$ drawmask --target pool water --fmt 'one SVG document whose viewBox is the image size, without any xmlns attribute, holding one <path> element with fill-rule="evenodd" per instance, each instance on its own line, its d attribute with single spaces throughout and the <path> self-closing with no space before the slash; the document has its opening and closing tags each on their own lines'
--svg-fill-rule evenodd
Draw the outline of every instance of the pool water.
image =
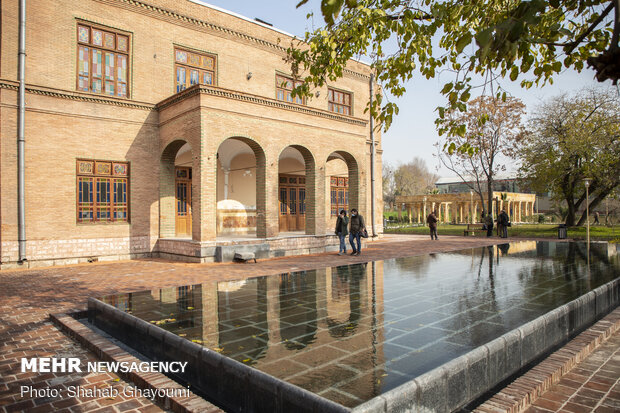
<svg viewBox="0 0 620 413">
<path fill-rule="evenodd" d="M 355 406 L 488 342 L 620 276 L 619 256 L 605 243 L 591 244 L 589 257 L 585 243 L 524 241 L 507 244 L 449 252 L 260 277 L 237 281 L 216 282 L 109 296 L 101 300 L 147 321 L 234 359 L 346 406 Z"/>
</svg>

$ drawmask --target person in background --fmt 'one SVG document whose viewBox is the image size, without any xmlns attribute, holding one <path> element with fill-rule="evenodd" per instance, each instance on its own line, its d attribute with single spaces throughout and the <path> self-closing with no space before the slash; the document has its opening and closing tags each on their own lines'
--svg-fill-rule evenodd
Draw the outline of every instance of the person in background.
<svg viewBox="0 0 620 413">
<path fill-rule="evenodd" d="M 346 254 L 346 247 L 345 238 L 348 234 L 348 230 L 349 218 L 348 219 L 345 209 L 341 210 L 336 222 L 335 232 L 337 236 L 338 235 L 340 243 L 338 255 L 342 255 Z"/>
<path fill-rule="evenodd" d="M 507 230 L 509 219 L 507 214 L 505 210 L 503 209 L 498 216 L 497 223 L 498 221 L 498 227 L 499 234 L 501 238 L 507 238 Z"/>
<path fill-rule="evenodd" d="M 438 239 L 437 234 L 437 223 L 438 221 L 436 217 L 436 213 L 437 212 L 433 211 L 427 216 L 426 221 L 430 230 L 430 234 L 431 240 L 436 240 Z"/>
<path fill-rule="evenodd" d="M 599 224 L 600 226 L 600 219 L 599 221 L 600 215 L 598 211 L 597 210 L 594 214 L 594 221 L 593 225 Z"/>
<path fill-rule="evenodd" d="M 350 255 L 361 255 L 361 236 L 362 232 L 365 228 L 365 224 L 363 218 L 358 212 L 356 208 L 351 209 L 351 213 L 349 233 L 349 241 L 353 251 Z M 355 240 L 357 243 L 357 249 L 354 243 Z"/>
<path fill-rule="evenodd" d="M 491 237 L 492 236 L 493 228 L 494 224 L 492 215 L 491 213 L 487 213 L 485 217 L 483 212 L 483 220 L 485 227 L 487 231 L 487 237 Z"/>
</svg>

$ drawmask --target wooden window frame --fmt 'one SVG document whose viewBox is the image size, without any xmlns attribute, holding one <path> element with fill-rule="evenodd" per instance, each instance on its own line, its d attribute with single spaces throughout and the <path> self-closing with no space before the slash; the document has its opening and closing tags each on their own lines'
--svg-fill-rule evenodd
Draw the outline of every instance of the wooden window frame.
<svg viewBox="0 0 620 413">
<path fill-rule="evenodd" d="M 329 87 L 328 90 L 328 110 L 332 112 L 347 116 L 353 116 L 353 93 L 351 92 Z M 335 97 L 342 95 L 342 101 L 339 100 Z M 348 104 L 344 102 L 348 99 Z"/>
<path fill-rule="evenodd" d="M 131 99 L 131 94 L 130 86 L 131 82 L 131 74 L 132 38 L 131 33 L 79 20 L 76 25 L 76 90 L 80 92 L 89 93 L 124 99 Z M 113 55 L 113 76 L 114 94 L 106 93 L 106 86 L 105 59 L 107 53 Z M 88 76 L 81 75 L 80 52 L 82 48 L 88 48 Z M 101 54 L 101 77 L 94 76 L 93 50 L 98 50 Z M 126 63 L 126 67 L 125 82 L 119 81 L 118 70 L 119 56 L 124 56 Z M 114 48 L 107 47 L 105 44 L 106 34 L 114 36 Z M 84 41 L 80 40 L 80 28 L 88 28 L 88 41 Z M 94 31 L 98 31 L 102 33 L 102 45 L 97 45 L 94 40 Z M 86 91 L 80 86 L 80 78 L 87 77 L 88 86 Z M 119 48 L 119 38 L 126 38 L 126 51 Z M 96 91 L 93 87 L 93 80 L 98 80 L 101 82 L 100 91 Z M 119 92 L 119 85 L 125 85 L 125 94 L 120 96 Z"/>
<path fill-rule="evenodd" d="M 339 215 L 341 209 L 348 210 L 348 201 L 349 187 L 348 183 L 349 179 L 346 177 L 330 176 L 330 215 L 335 216 Z M 343 203 L 340 203 L 338 196 L 338 191 L 344 191 L 343 196 Z"/>
<path fill-rule="evenodd" d="M 291 94 L 292 90 L 303 83 L 302 81 L 296 80 L 291 76 L 282 73 L 276 72 L 275 76 L 275 80 L 276 100 L 292 104 L 301 105 L 305 105 L 306 101 L 305 97 L 292 97 Z M 286 82 L 291 82 L 291 88 L 286 84 Z"/>
<path fill-rule="evenodd" d="M 81 159 L 76 159 L 76 223 L 81 224 L 112 223 L 130 223 L 130 163 L 122 161 L 103 160 L 95 159 Z M 89 202 L 81 202 L 81 182 L 91 182 Z M 108 202 L 99 202 L 99 182 L 107 183 L 107 194 Z M 117 185 L 124 185 L 124 200 L 117 200 Z M 98 216 L 98 211 L 103 211 L 107 209 L 107 217 L 103 219 Z M 90 211 L 90 219 L 84 219 L 81 215 L 82 211 Z M 86 168 L 81 169 L 80 165 L 90 165 L 90 169 Z M 123 213 L 124 217 L 118 218 L 116 213 Z M 109 172 L 105 172 L 106 166 L 109 166 Z M 119 172 L 124 168 L 125 173 Z"/>
<path fill-rule="evenodd" d="M 192 86 L 190 73 L 193 71 L 198 72 L 198 82 L 195 84 L 201 84 L 211 86 L 217 86 L 218 62 L 218 56 L 215 54 L 175 45 L 173 50 L 174 72 L 174 90 L 176 94 Z M 189 60 L 189 54 L 193 54 L 199 56 L 202 63 L 202 58 L 211 59 L 212 61 L 212 69 L 209 69 L 201 65 L 196 65 L 189 62 L 190 61 L 182 62 L 177 60 L 177 52 L 186 52 Z M 185 69 L 185 78 L 184 87 L 179 90 L 178 73 L 179 68 Z M 211 77 L 211 83 L 204 82 L 204 77 L 208 73 Z"/>
</svg>

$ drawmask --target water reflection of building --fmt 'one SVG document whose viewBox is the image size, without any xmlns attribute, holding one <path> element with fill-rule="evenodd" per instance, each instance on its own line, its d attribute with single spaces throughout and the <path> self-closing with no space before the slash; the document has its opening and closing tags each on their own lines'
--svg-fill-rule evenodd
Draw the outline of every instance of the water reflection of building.
<svg viewBox="0 0 620 413">
<path fill-rule="evenodd" d="M 358 388 L 369 394 L 356 394 L 361 400 L 368 399 L 379 393 L 376 382 L 382 372 L 374 368 L 384 364 L 382 330 L 372 327 L 383 324 L 382 316 L 383 310 L 382 263 L 378 263 L 374 265 L 356 265 L 284 274 L 247 280 L 245 285 L 234 291 L 222 291 L 218 284 L 216 301 L 211 297 L 203 303 L 202 312 L 204 344 L 240 361 L 245 362 L 268 373 L 319 393 L 331 385 L 330 378 L 341 378 L 366 381 Z M 329 370 L 329 377 L 316 381 L 316 372 Z"/>
<path fill-rule="evenodd" d="M 110 304 L 126 309 L 139 317 L 157 324 L 166 329 L 275 376 L 320 394 L 330 391 L 329 387 L 337 381 L 348 380 L 353 384 L 350 393 L 362 401 L 381 393 L 380 384 L 385 360 L 383 352 L 383 262 L 371 264 L 361 264 L 248 279 L 241 282 L 224 282 L 164 289 L 116 296 Z M 354 400 L 350 398 L 339 402 L 352 405 Z M 317 381 L 317 374 L 326 376 Z"/>
</svg>

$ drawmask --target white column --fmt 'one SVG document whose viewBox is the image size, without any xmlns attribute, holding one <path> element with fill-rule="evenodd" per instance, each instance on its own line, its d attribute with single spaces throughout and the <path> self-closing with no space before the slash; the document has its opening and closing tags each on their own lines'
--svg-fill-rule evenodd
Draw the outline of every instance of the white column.
<svg viewBox="0 0 620 413">
<path fill-rule="evenodd" d="M 224 200 L 226 200 L 228 199 L 229 181 L 229 174 L 230 170 L 226 168 L 225 170 L 224 168 Z"/>
</svg>

